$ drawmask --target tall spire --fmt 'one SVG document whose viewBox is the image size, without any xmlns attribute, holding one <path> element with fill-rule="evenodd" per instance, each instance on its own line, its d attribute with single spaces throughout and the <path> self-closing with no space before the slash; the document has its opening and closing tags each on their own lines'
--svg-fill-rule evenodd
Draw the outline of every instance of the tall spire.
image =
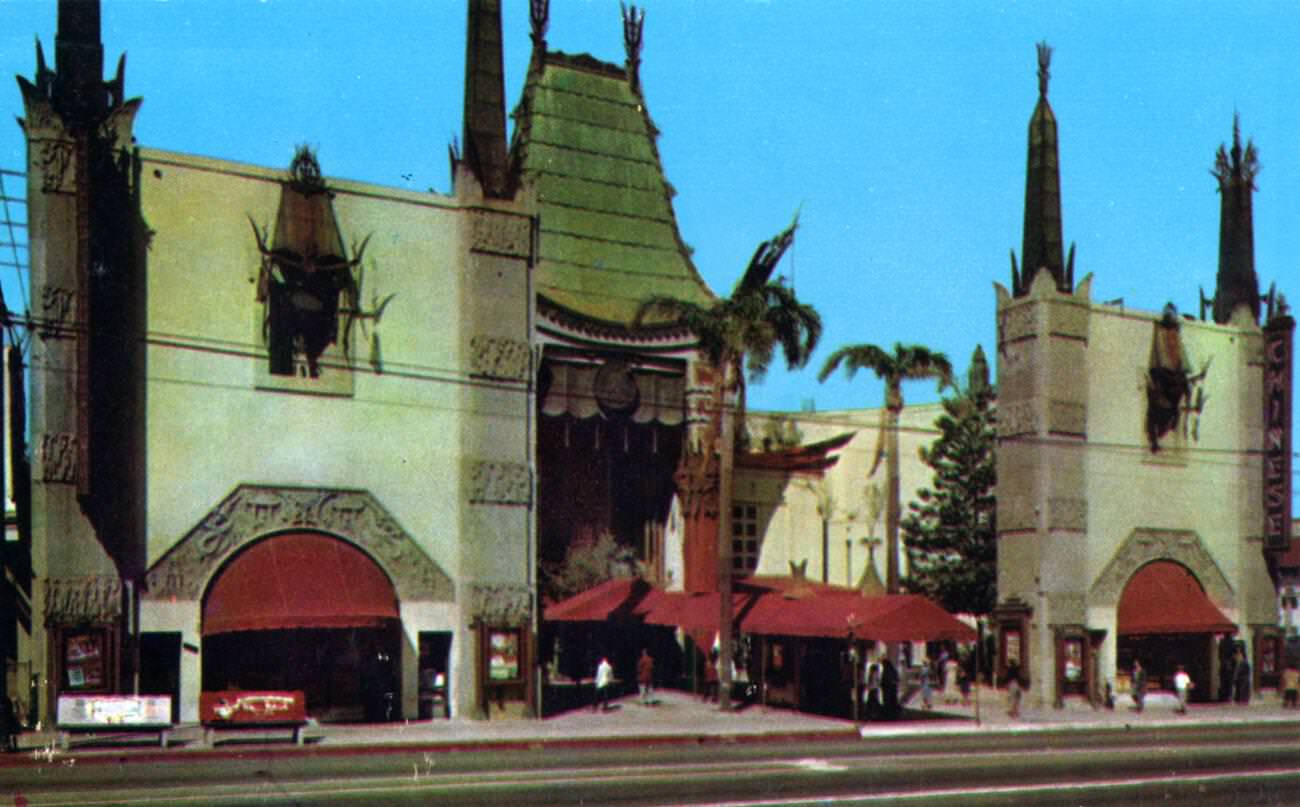
<svg viewBox="0 0 1300 807">
<path fill-rule="evenodd" d="M 509 167 L 507 155 L 500 0 L 469 0 L 467 33 L 463 133 L 464 161 L 479 182 L 485 196 L 503 198 L 510 195 Z"/>
<path fill-rule="evenodd" d="M 57 29 L 55 40 L 55 77 L 54 96 L 56 107 L 68 118 L 79 121 L 90 122 L 102 117 L 109 105 L 103 79 L 103 48 L 101 42 L 101 12 L 99 0 L 58 0 Z"/>
<path fill-rule="evenodd" d="M 1221 197 L 1221 211 L 1219 261 L 1213 309 L 1215 323 L 1226 324 L 1238 307 L 1245 306 L 1256 324 L 1260 315 L 1259 287 L 1254 265 L 1252 196 L 1255 189 L 1253 180 L 1258 171 L 1257 152 L 1249 140 L 1243 150 L 1241 143 L 1238 117 L 1234 115 L 1233 144 L 1230 152 L 1222 144 L 1217 153 L 1213 173 L 1218 180 Z"/>
<path fill-rule="evenodd" d="M 1057 135 L 1057 123 L 1047 98 L 1051 49 L 1045 42 L 1037 45 L 1039 97 L 1029 125 L 1028 152 L 1023 239 L 1021 258 L 1023 269 L 1018 279 L 1013 277 L 1013 293 L 1017 296 L 1026 295 L 1037 272 L 1044 269 L 1051 273 L 1059 291 L 1069 292 L 1072 286 L 1063 255 L 1063 244 Z"/>
</svg>

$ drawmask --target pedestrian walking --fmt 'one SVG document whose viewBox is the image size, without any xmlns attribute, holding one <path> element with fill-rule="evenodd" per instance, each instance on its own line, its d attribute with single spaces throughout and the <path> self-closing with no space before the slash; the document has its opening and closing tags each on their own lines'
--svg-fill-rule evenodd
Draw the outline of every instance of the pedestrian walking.
<svg viewBox="0 0 1300 807">
<path fill-rule="evenodd" d="M 958 683 L 960 665 L 955 657 L 949 655 L 944 658 L 941 672 L 943 676 L 943 700 L 945 704 L 957 704 L 960 698 L 960 693 Z"/>
<path fill-rule="evenodd" d="M 1233 697 L 1235 702 L 1241 705 L 1246 705 L 1250 702 L 1252 683 L 1251 668 L 1243 650 L 1238 647 L 1234 657 L 1233 684 Z"/>
<path fill-rule="evenodd" d="M 866 667 L 864 688 L 866 693 L 865 702 L 866 720 L 877 720 L 881 717 L 882 707 L 881 682 L 882 676 L 882 668 L 878 659 L 868 660 Z"/>
<path fill-rule="evenodd" d="M 932 709 L 933 701 L 933 696 L 931 680 L 931 672 L 930 663 L 927 661 L 920 666 L 919 674 L 920 678 L 919 681 L 922 704 L 924 709 L 928 710 Z"/>
<path fill-rule="evenodd" d="M 1183 665 L 1178 665 L 1174 677 L 1174 686 L 1178 701 L 1178 705 L 1177 709 L 1180 714 L 1185 714 L 1190 693 L 1193 683 L 1190 678 Z"/>
<path fill-rule="evenodd" d="M 647 649 L 643 648 L 637 666 L 637 675 L 640 692 L 640 701 L 642 705 L 650 705 L 652 701 L 654 670 L 654 659 L 649 654 Z"/>
<path fill-rule="evenodd" d="M 1020 669 L 1018 662 L 1012 660 L 1007 667 L 1007 712 L 1009 717 L 1016 719 L 1020 717 L 1020 711 L 1022 692 L 1021 688 Z"/>
<path fill-rule="evenodd" d="M 720 661 L 717 649 L 711 650 L 705 664 L 704 675 L 704 689 L 700 699 L 705 702 L 718 701 L 720 672 Z"/>
<path fill-rule="evenodd" d="M 607 711 L 609 707 L 609 700 L 614 679 L 614 670 L 607 657 L 602 657 L 597 667 L 595 677 L 595 694 L 593 702 L 593 711 Z"/>
<path fill-rule="evenodd" d="M 1295 660 L 1291 659 L 1286 664 L 1282 674 L 1283 692 L 1283 706 L 1287 708 L 1297 708 L 1297 696 L 1300 691 L 1300 671 Z"/>
<path fill-rule="evenodd" d="M 1131 695 L 1133 699 L 1135 711 L 1142 712 L 1144 708 L 1145 693 L 1147 682 L 1147 674 L 1140 661 L 1136 658 L 1133 663 L 1131 681 Z"/>
<path fill-rule="evenodd" d="M 900 712 L 899 691 L 899 677 L 897 669 L 890 658 L 886 657 L 882 662 L 881 679 L 881 689 L 883 701 L 883 713 L 886 719 L 895 719 Z"/>
</svg>

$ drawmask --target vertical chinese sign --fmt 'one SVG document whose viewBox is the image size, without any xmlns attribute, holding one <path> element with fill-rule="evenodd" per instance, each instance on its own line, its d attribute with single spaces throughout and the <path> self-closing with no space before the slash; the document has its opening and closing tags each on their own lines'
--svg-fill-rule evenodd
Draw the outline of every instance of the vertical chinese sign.
<svg viewBox="0 0 1300 807">
<path fill-rule="evenodd" d="M 1263 483 L 1265 520 L 1264 549 L 1284 552 L 1290 548 L 1291 517 L 1291 480 L 1293 339 L 1294 319 L 1284 316 L 1271 319 L 1264 329 L 1264 404 Z"/>
</svg>

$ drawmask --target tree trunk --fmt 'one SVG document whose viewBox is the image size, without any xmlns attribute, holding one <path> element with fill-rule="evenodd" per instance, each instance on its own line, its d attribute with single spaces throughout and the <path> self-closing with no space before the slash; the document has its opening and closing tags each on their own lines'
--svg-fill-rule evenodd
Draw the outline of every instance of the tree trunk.
<svg viewBox="0 0 1300 807">
<path fill-rule="evenodd" d="M 887 442 L 887 463 L 886 536 L 887 545 L 886 554 L 886 573 L 885 590 L 887 594 L 897 594 L 899 589 L 899 543 L 900 495 L 899 426 L 900 407 L 896 409 L 892 405 L 888 407 Z"/>
<path fill-rule="evenodd" d="M 719 487 L 718 546 L 719 640 L 718 680 L 719 684 L 719 709 L 729 711 L 731 706 L 733 644 L 732 639 L 733 608 L 732 597 L 733 558 L 732 533 L 732 502 L 735 436 L 735 414 L 727 399 L 727 392 L 731 387 L 732 362 L 726 361 L 721 369 L 723 376 L 718 410 L 721 421 Z"/>
</svg>

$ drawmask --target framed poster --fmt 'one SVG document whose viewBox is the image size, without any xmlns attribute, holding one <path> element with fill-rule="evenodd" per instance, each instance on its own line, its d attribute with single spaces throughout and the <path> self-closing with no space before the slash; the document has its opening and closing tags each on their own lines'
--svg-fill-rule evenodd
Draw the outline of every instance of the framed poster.
<svg viewBox="0 0 1300 807">
<path fill-rule="evenodd" d="M 61 652 L 64 672 L 63 689 L 71 691 L 88 691 L 101 690 L 107 687 L 108 650 L 108 633 L 105 628 L 68 631 L 64 633 Z"/>
<path fill-rule="evenodd" d="M 1064 677 L 1067 682 L 1077 682 L 1083 679 L 1083 654 L 1082 639 L 1072 638 L 1064 640 L 1063 647 L 1063 657 Z"/>
<path fill-rule="evenodd" d="M 488 679 L 495 682 L 514 681 L 520 679 L 519 646 L 519 631 L 515 629 L 489 629 L 488 634 Z"/>
</svg>

